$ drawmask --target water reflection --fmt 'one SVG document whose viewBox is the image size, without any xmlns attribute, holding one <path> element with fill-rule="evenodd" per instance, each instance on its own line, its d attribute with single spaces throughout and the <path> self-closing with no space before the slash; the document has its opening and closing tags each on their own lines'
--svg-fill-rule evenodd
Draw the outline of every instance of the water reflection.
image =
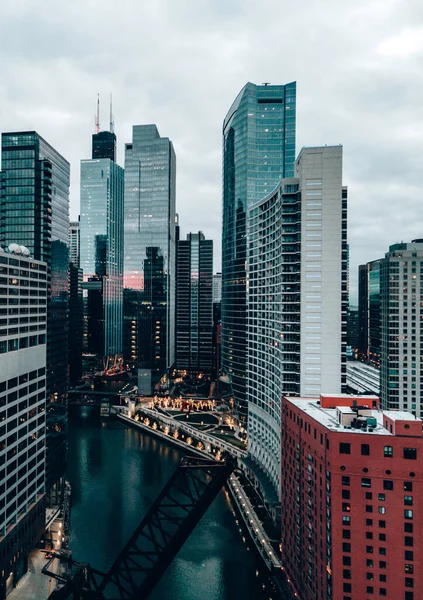
<svg viewBox="0 0 423 600">
<path fill-rule="evenodd" d="M 107 570 L 163 486 L 174 471 L 182 456 L 178 450 L 162 444 L 159 440 L 124 427 L 113 421 L 102 424 L 95 411 L 83 411 L 79 407 L 70 414 L 68 476 L 72 486 L 73 500 L 71 520 L 71 547 L 74 559 L 89 562 L 100 570 Z M 244 600 L 261 600 L 270 596 L 261 592 L 261 584 L 256 577 L 256 569 L 262 569 L 261 564 L 243 541 L 233 517 L 227 496 L 222 492 L 209 509 L 152 594 L 149 600 L 230 600 L 240 598 Z"/>
</svg>

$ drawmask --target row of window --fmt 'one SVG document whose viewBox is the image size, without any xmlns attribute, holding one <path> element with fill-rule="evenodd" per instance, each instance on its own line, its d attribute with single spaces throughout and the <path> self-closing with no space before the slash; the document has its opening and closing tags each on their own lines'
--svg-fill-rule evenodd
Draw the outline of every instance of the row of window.
<svg viewBox="0 0 423 600">
<path fill-rule="evenodd" d="M 403 459 L 417 460 L 417 449 L 405 447 L 403 450 Z M 339 454 L 351 454 L 351 444 L 340 442 L 339 445 Z M 394 450 L 392 446 L 384 446 L 384 457 L 392 458 L 394 455 Z M 370 444 L 361 444 L 361 455 L 370 456 Z M 407 424 L 403 426 L 408 429 Z"/>
</svg>

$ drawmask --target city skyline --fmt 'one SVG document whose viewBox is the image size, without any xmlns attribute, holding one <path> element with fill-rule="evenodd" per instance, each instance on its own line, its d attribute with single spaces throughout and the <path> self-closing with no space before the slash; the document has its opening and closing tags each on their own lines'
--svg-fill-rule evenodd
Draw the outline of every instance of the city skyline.
<svg viewBox="0 0 423 600">
<path fill-rule="evenodd" d="M 0 90 L 3 131 L 34 129 L 53 144 L 72 163 L 71 219 L 78 215 L 79 177 L 76 167 L 81 156 L 89 156 L 90 140 L 87 131 L 93 132 L 96 97 L 100 92 L 102 126 L 109 128 L 109 92 L 113 93 L 116 133 L 121 141 L 129 138 L 132 125 L 153 122 L 173 140 L 178 158 L 177 198 L 184 232 L 203 230 L 207 238 L 215 240 L 216 254 L 215 271 L 220 263 L 221 119 L 232 99 L 247 80 L 259 83 L 297 80 L 299 92 L 297 146 L 342 143 L 345 149 L 345 182 L 353 192 L 350 201 L 351 286 L 355 288 L 356 266 L 382 256 L 388 243 L 419 237 L 417 179 L 423 134 L 419 126 L 422 86 L 416 74 L 423 50 L 418 35 L 423 18 L 417 3 L 409 2 L 406 11 L 399 2 L 377 3 L 328 2 L 324 7 L 313 6 L 305 15 L 295 6 L 287 14 L 282 4 L 267 1 L 264 7 L 235 3 L 204 2 L 202 11 L 192 10 L 191 2 L 176 9 L 168 2 L 162 2 L 156 8 L 124 6 L 117 15 L 105 7 L 99 16 L 93 7 L 83 7 L 84 23 L 80 24 L 78 4 L 59 10 L 40 6 L 38 10 L 5 8 L 0 29 L 9 56 Z M 397 199 L 399 192 L 408 198 L 408 208 L 397 215 Z M 167 43 L 158 42 L 150 34 L 160 25 Z M 19 50 L 15 49 L 14 38 L 30 26 L 32 35 L 23 35 Z M 104 49 L 104 36 L 117 39 L 117 49 Z M 118 163 L 123 166 L 123 144 L 118 145 Z M 52 80 L 58 82 L 46 97 L 46 83 Z M 282 21 L 285 25 L 284 36 L 274 35 Z M 288 60 L 283 58 L 291 46 L 296 48 Z M 296 43 L 299 29 L 307 42 Z M 272 37 L 272 52 L 268 51 L 267 40 Z M 25 93 L 20 89 L 25 79 Z M 205 223 L 204 213 L 211 215 Z"/>
</svg>

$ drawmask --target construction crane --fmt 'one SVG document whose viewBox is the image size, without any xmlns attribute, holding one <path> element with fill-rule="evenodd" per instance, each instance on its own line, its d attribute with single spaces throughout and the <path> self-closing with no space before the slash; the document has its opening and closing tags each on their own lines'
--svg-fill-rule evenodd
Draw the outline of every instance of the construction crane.
<svg viewBox="0 0 423 600">
<path fill-rule="evenodd" d="M 145 600 L 158 582 L 171 562 L 203 516 L 235 468 L 235 461 L 230 457 L 222 462 L 189 457 L 184 458 L 124 547 L 107 573 L 103 573 L 93 568 L 88 563 L 79 563 L 55 553 L 43 569 L 43 573 L 58 580 L 64 586 L 50 594 L 49 600 Z M 68 563 L 69 576 L 53 573 L 50 569 L 51 564 L 55 557 Z"/>
</svg>

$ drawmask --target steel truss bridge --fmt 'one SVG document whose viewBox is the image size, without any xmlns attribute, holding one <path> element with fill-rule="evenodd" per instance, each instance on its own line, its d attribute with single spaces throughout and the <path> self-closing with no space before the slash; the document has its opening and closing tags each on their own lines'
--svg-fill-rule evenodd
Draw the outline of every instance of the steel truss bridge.
<svg viewBox="0 0 423 600">
<path fill-rule="evenodd" d="M 235 461 L 229 457 L 223 462 L 191 458 L 184 458 L 124 547 L 107 573 L 102 573 L 86 563 L 79 563 L 55 553 L 43 569 L 43 573 L 58 580 L 64 586 L 51 594 L 49 600 L 145 600 L 158 582 L 171 562 L 205 513 L 235 468 Z M 68 576 L 53 573 L 50 569 L 54 557 L 68 563 Z"/>
</svg>

